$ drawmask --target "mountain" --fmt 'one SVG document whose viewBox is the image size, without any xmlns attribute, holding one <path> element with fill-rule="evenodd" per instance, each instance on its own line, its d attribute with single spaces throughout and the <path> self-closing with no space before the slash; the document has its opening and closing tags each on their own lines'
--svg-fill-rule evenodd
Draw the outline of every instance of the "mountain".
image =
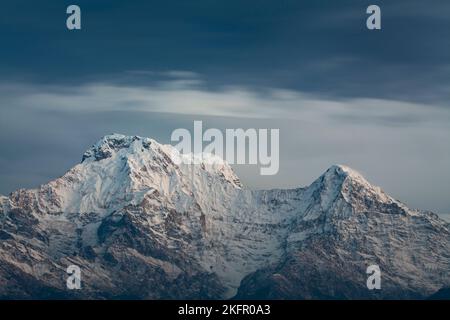
<svg viewBox="0 0 450 320">
<path fill-rule="evenodd" d="M 288 190 L 253 191 L 244 187 L 229 165 L 212 156 L 197 165 L 177 164 L 176 157 L 181 157 L 173 147 L 159 144 L 153 139 L 112 134 L 104 137 L 84 153 L 81 162 L 61 177 L 32 190 L 19 189 L 6 197 L 0 197 L 0 299 L 50 298 L 103 299 L 226 299 L 230 298 L 319 299 L 356 299 L 425 298 L 450 285 L 450 226 L 433 213 L 412 210 L 368 182 L 359 173 L 345 166 L 333 166 L 308 187 Z M 368 290 L 366 268 L 375 263 L 381 268 L 381 290 Z M 67 267 L 74 264 L 81 268 L 81 290 L 66 289 Z"/>
</svg>

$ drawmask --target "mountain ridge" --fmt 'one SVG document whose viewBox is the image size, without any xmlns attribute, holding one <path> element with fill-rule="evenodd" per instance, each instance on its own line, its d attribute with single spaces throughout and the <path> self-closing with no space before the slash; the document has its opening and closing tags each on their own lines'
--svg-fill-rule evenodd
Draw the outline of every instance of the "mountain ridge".
<svg viewBox="0 0 450 320">
<path fill-rule="evenodd" d="M 20 189 L 0 199 L 2 216 L 0 259 L 7 267 L 0 267 L 0 297 L 41 297 L 46 290 L 59 297 L 92 298 L 128 297 L 145 299 L 204 298 L 292 298 L 296 299 L 337 298 L 423 298 L 450 284 L 450 232 L 447 224 L 435 215 L 410 209 L 371 184 L 358 172 L 344 165 L 333 165 L 309 186 L 295 189 L 251 190 L 244 187 L 229 165 L 222 161 L 202 162 L 197 165 L 188 165 L 174 161 L 174 157 L 181 157 L 174 148 L 144 137 L 114 134 L 105 136 L 85 152 L 80 163 L 58 178 L 31 190 Z M 89 271 L 84 278 L 84 288 L 78 292 L 68 291 L 62 278 L 69 263 L 76 264 Z M 369 263 L 380 264 L 384 275 L 383 290 L 372 292 L 365 287 L 365 269 Z M 33 288 L 27 288 L 32 278 Z"/>
</svg>

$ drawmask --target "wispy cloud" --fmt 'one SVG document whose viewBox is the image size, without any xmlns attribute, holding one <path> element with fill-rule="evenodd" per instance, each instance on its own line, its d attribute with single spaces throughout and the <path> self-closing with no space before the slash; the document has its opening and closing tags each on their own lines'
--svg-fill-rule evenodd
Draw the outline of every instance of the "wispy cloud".
<svg viewBox="0 0 450 320">
<path fill-rule="evenodd" d="M 120 85 L 112 83 L 90 83 L 72 87 L 66 86 L 0 85 L 1 103 L 12 107 L 63 112 L 78 111 L 90 112 L 125 111 L 158 112 L 192 115 L 232 117 L 259 119 L 297 119 L 310 122 L 319 122 L 360 123 L 366 125 L 403 126 L 431 123 L 433 125 L 448 125 L 450 118 L 450 109 L 437 106 L 415 103 L 371 98 L 327 99 L 293 90 L 274 88 L 253 89 L 242 86 L 226 86 L 210 90 L 198 74 L 181 71 L 173 71 L 165 74 L 171 78 L 156 81 L 149 85 Z"/>
</svg>

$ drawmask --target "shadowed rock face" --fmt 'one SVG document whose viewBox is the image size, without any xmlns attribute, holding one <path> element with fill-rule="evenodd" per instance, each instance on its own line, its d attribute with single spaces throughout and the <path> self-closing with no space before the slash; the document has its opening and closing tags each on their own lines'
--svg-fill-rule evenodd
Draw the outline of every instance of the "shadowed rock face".
<svg viewBox="0 0 450 320">
<path fill-rule="evenodd" d="M 450 300 L 450 287 L 446 288 L 443 288 L 434 294 L 429 297 L 428 299 L 431 300 Z"/>
<path fill-rule="evenodd" d="M 6 197 L 0 197 L 0 297 L 4 299 L 50 298 L 85 299 L 95 298 L 172 299 L 256 298 L 269 299 L 348 299 L 425 298 L 450 284 L 450 234 L 448 225 L 434 214 L 411 210 L 366 181 L 360 174 L 345 166 L 333 166 L 308 187 L 288 190 L 251 191 L 242 186 L 238 178 L 226 163 L 191 165 L 178 165 L 172 160 L 176 152 L 171 146 L 161 145 L 152 139 L 114 134 L 103 138 L 84 153 L 82 162 L 57 179 L 32 190 L 19 190 Z M 81 290 L 67 290 L 67 267 L 73 263 L 81 268 Z M 381 290 L 368 290 L 366 268 L 374 263 L 381 268 Z"/>
</svg>

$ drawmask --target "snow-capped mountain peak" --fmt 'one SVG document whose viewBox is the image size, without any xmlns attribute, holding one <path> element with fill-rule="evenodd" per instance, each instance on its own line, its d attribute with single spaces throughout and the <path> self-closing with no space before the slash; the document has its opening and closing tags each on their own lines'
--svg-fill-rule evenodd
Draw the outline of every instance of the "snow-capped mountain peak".
<svg viewBox="0 0 450 320">
<path fill-rule="evenodd" d="M 347 213 L 355 212 L 376 210 L 380 210 L 380 205 L 391 208 L 390 212 L 405 213 L 413 213 L 405 205 L 388 195 L 379 187 L 374 185 L 367 181 L 365 177 L 357 171 L 345 165 L 333 165 L 309 187 L 309 191 L 314 198 L 320 198 L 322 208 L 329 208 L 332 204 L 336 205 L 338 199 L 350 205 L 352 209 Z M 341 214 L 344 211 L 340 210 Z"/>
<path fill-rule="evenodd" d="M 94 212 L 107 214 L 107 213 L 130 204 L 139 204 L 146 196 L 156 192 L 170 200 L 188 197 L 198 192 L 198 197 L 203 197 L 201 193 L 219 192 L 209 186 L 216 185 L 231 189 L 240 188 L 241 184 L 231 167 L 225 161 L 211 161 L 211 157 L 206 157 L 197 164 L 174 163 L 174 157 L 181 156 L 173 146 L 160 144 L 153 139 L 136 136 L 127 136 L 119 134 L 112 134 L 103 137 L 85 152 L 81 163 L 71 169 L 61 177 L 41 186 L 35 190 L 19 190 L 13 193 L 13 197 L 19 202 L 31 202 L 38 212 L 74 212 L 85 213 Z M 226 185 L 216 183 L 216 181 L 226 182 Z"/>
<path fill-rule="evenodd" d="M 364 180 L 366 180 L 365 179 L 362 174 L 355 170 L 345 165 L 340 164 L 336 164 L 331 166 L 326 170 L 325 175 L 333 175 L 345 177 L 349 177 L 353 179 Z"/>
<path fill-rule="evenodd" d="M 83 154 L 82 162 L 89 161 L 99 161 L 111 157 L 122 150 L 124 150 L 129 153 L 132 153 L 140 150 L 142 151 L 151 149 L 155 150 L 162 146 L 155 141 L 155 140 L 138 136 L 127 136 L 122 134 L 112 133 L 114 134 L 107 135 L 103 137 Z"/>
<path fill-rule="evenodd" d="M 190 170 L 195 170 L 194 166 L 198 166 L 201 169 L 206 170 L 212 174 L 217 173 L 222 175 L 226 179 L 239 187 L 240 183 L 238 178 L 232 169 L 226 161 L 214 155 L 202 153 L 203 154 L 180 154 L 173 146 L 160 144 L 153 139 L 137 136 L 130 136 L 114 133 L 102 138 L 85 152 L 82 158 L 82 162 L 97 161 L 107 159 L 119 154 L 124 158 L 142 158 L 142 162 L 153 160 L 160 158 L 162 166 L 167 167 L 172 166 L 186 168 Z M 190 161 L 192 166 L 188 166 Z"/>
</svg>

